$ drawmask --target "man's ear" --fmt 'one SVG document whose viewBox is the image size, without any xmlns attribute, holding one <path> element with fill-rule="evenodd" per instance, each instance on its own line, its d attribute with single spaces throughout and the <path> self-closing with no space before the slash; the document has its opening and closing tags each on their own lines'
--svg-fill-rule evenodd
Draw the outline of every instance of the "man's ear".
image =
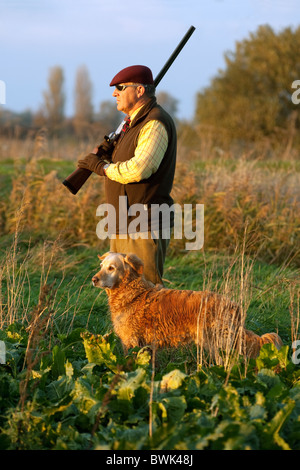
<svg viewBox="0 0 300 470">
<path fill-rule="evenodd" d="M 131 268 L 135 271 L 140 275 L 142 275 L 144 270 L 144 266 L 143 261 L 136 255 L 131 253 L 126 255 L 124 260 L 125 262 L 126 263 L 131 266 Z"/>
</svg>

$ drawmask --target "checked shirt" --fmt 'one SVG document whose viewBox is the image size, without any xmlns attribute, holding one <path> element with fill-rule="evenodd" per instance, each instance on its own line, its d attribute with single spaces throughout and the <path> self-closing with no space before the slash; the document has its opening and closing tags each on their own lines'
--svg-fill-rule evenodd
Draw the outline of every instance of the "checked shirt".
<svg viewBox="0 0 300 470">
<path fill-rule="evenodd" d="M 149 178 L 152 174 L 156 172 L 165 154 L 168 144 L 168 136 L 164 125 L 160 121 L 152 120 L 145 124 L 141 130 L 139 135 L 136 149 L 133 157 L 125 162 L 118 162 L 110 164 L 105 170 L 106 176 L 110 179 L 123 184 L 127 184 L 133 182 L 137 182 Z M 132 122 L 134 118 L 141 109 L 140 106 L 130 117 Z"/>
</svg>

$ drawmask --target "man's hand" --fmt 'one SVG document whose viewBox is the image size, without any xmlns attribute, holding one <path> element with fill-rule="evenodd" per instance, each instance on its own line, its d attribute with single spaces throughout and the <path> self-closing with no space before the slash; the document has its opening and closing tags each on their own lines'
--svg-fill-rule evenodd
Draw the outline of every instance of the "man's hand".
<svg viewBox="0 0 300 470">
<path fill-rule="evenodd" d="M 105 172 L 103 167 L 108 163 L 107 161 L 93 153 L 89 153 L 83 160 L 79 160 L 78 163 L 78 167 L 80 168 L 84 168 L 94 172 L 97 174 L 101 176 L 105 176 Z"/>
<path fill-rule="evenodd" d="M 112 153 L 114 149 L 114 146 L 105 139 L 93 149 L 92 152 L 93 153 L 107 160 L 107 161 L 111 161 Z"/>
</svg>

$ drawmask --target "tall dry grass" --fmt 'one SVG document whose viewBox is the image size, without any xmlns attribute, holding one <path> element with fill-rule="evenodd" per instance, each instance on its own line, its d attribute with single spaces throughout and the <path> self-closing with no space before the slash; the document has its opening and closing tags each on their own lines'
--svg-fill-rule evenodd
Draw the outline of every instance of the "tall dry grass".
<svg viewBox="0 0 300 470">
<path fill-rule="evenodd" d="M 21 204 L 23 213 L 22 230 L 35 236 L 46 237 L 52 239 L 60 236 L 65 240 L 73 244 L 96 243 L 96 227 L 97 223 L 96 212 L 98 205 L 104 202 L 104 195 L 103 183 L 100 179 L 96 181 L 92 176 L 79 195 L 75 197 L 69 193 L 58 178 L 57 174 L 54 170 L 44 176 L 40 174 L 35 161 L 31 161 L 26 166 L 25 172 L 13 179 L 9 201 L 5 209 L 6 215 L 5 231 L 12 233 L 14 229 L 16 213 Z"/>
<path fill-rule="evenodd" d="M 77 314 L 81 311 L 86 299 L 82 292 L 86 286 L 87 280 L 84 276 L 78 280 L 75 276 L 66 280 L 65 272 L 75 267 L 78 262 L 66 250 L 66 243 L 61 236 L 53 240 L 44 239 L 39 244 L 26 239 L 25 250 L 23 245 L 24 237 L 22 230 L 22 222 L 24 215 L 22 208 L 15 215 L 15 230 L 12 236 L 11 244 L 7 243 L 1 251 L 0 266 L 0 330 L 16 322 L 21 324 L 31 332 L 42 325 L 46 332 L 52 335 L 53 330 L 57 333 L 69 334 L 72 329 Z M 94 304 L 100 295 L 97 295 L 86 322 L 87 327 Z M 43 323 L 47 317 L 47 324 Z"/>
<path fill-rule="evenodd" d="M 258 158 L 248 158 L 246 153 L 237 158 L 232 155 L 216 155 L 215 149 L 211 148 L 211 155 L 206 148 L 204 153 L 192 151 L 189 159 L 179 156 L 173 193 L 174 199 L 181 204 L 188 203 L 204 203 L 204 230 L 205 242 L 204 246 L 205 250 L 228 251 L 233 252 L 237 245 L 242 246 L 245 226 L 247 226 L 248 234 L 245 252 L 256 256 L 268 262 L 280 264 L 288 259 L 291 264 L 300 266 L 300 169 L 298 160 L 291 160 L 283 164 L 278 160 L 262 160 Z"/>
<path fill-rule="evenodd" d="M 238 152 L 236 148 L 225 151 L 215 146 L 210 134 L 202 135 L 195 139 L 193 149 L 188 148 L 185 135 L 179 138 L 178 157 L 174 186 L 172 194 L 176 203 L 183 204 L 204 204 L 204 214 L 205 250 L 224 250 L 233 252 L 237 245 L 241 246 L 244 235 L 244 228 L 247 223 L 248 230 L 247 244 L 244 251 L 248 254 L 257 254 L 267 262 L 280 263 L 288 259 L 295 265 L 300 266 L 299 248 L 300 244 L 300 169 L 297 156 L 293 148 L 290 152 L 290 160 L 286 154 L 286 146 L 282 150 L 282 161 L 278 149 L 274 155 L 269 151 L 247 150 Z M 102 247 L 103 243 L 96 237 L 96 227 L 99 220 L 96 216 L 96 208 L 105 201 L 103 179 L 93 175 L 77 195 L 73 196 L 62 184 L 62 178 L 56 170 L 41 173 L 41 161 L 51 162 L 74 161 L 74 170 L 78 158 L 91 149 L 93 142 L 81 142 L 79 146 L 74 142 L 47 138 L 47 134 L 41 131 L 36 136 L 21 143 L 21 152 L 15 153 L 16 144 L 15 139 L 0 145 L 0 166 L 2 157 L 14 159 L 17 163 L 17 155 L 24 156 L 25 164 L 12 176 L 12 184 L 9 194 L 1 201 L 2 229 L 4 233 L 14 233 L 15 215 L 22 206 L 23 214 L 22 230 L 40 238 L 48 237 L 54 239 L 59 236 L 71 244 L 85 244 Z M 185 242 L 173 240 L 171 246 L 173 253 L 184 249 Z"/>
<path fill-rule="evenodd" d="M 185 136 L 179 137 L 178 158 L 173 193 L 174 201 L 180 204 L 205 204 L 203 256 L 211 251 L 232 254 L 232 263 L 220 278 L 220 292 L 240 303 L 246 313 L 252 294 L 249 290 L 251 267 L 248 263 L 249 256 L 283 266 L 300 266 L 300 170 L 295 149 L 291 149 L 288 155 L 286 145 L 282 150 L 282 160 L 278 148 L 273 156 L 269 147 L 238 151 L 237 148 L 223 150 L 216 146 L 211 134 L 194 136 L 193 149 L 187 144 Z M 20 142 L 15 139 L 0 141 L 0 170 L 3 161 L 13 162 L 15 171 L 1 201 L 0 210 L 2 217 L 2 235 L 12 239 L 11 247 L 2 254 L 0 274 L 0 297 L 0 327 L 15 321 L 19 311 L 29 322 L 29 301 L 22 294 L 25 284 L 30 291 L 28 263 L 39 265 L 41 269 L 41 289 L 47 282 L 49 271 L 60 263 L 62 272 L 69 262 L 65 258 L 65 247 L 81 245 L 96 247 L 101 251 L 107 249 L 107 243 L 99 240 L 96 235 L 97 218 L 96 213 L 97 206 L 105 201 L 103 179 L 93 175 L 75 197 L 62 184 L 62 179 L 57 170 L 41 171 L 50 161 L 52 165 L 68 161 L 74 163 L 94 146 L 94 142 L 52 139 L 42 130 Z M 295 283 L 294 291 L 291 290 L 294 336 L 299 333 L 299 315 L 296 309 L 298 287 Z M 20 234 L 32 243 L 27 254 L 21 259 L 16 255 Z M 170 255 L 175 256 L 184 251 L 185 240 L 171 240 Z M 80 307 L 73 298 L 59 316 L 74 311 L 73 319 Z M 213 267 L 205 275 L 204 289 L 210 289 Z M 204 360 L 202 352 L 198 351 L 198 363 Z M 4 299 L 3 290 L 8 294 Z"/>
<path fill-rule="evenodd" d="M 29 246 L 26 254 L 20 257 L 18 246 L 20 235 L 20 221 L 23 213 L 20 211 L 12 244 L 0 262 L 0 292 L 6 292 L 8 296 L 0 296 L 0 330 L 15 322 L 19 322 L 24 325 L 29 333 L 28 343 L 25 357 L 27 374 L 22 384 L 21 394 L 24 405 L 26 398 L 26 393 L 30 372 L 40 359 L 39 340 L 46 337 L 51 351 L 51 339 L 58 333 L 68 334 L 72 331 L 74 320 L 85 302 L 86 296 L 80 297 L 82 286 L 73 293 L 69 295 L 68 302 L 60 309 L 60 288 L 65 294 L 70 292 L 70 283 L 65 281 L 63 272 L 72 262 L 66 256 L 64 241 L 59 239 L 51 243 L 45 242 L 37 251 L 35 246 Z M 196 354 L 188 347 L 190 353 L 193 357 L 193 367 L 198 369 L 216 364 L 224 366 L 225 371 L 229 374 L 233 366 L 239 363 L 239 357 L 243 354 L 245 367 L 241 373 L 246 374 L 248 361 L 244 354 L 242 329 L 245 325 L 254 290 L 253 271 L 255 260 L 245 254 L 245 248 L 247 244 L 247 225 L 244 231 L 244 237 L 242 247 L 237 247 L 233 256 L 229 256 L 220 272 L 219 257 L 215 257 L 215 262 L 207 262 L 205 252 L 203 258 L 203 263 L 201 267 L 203 283 L 198 285 L 199 289 L 217 292 L 229 300 L 234 301 L 239 305 L 241 313 L 241 323 L 232 322 L 224 340 L 222 334 L 224 319 L 227 325 L 223 310 L 220 314 L 216 324 L 216 333 L 209 345 L 209 351 L 205 351 L 201 342 L 197 343 Z M 258 292 L 261 298 L 269 289 L 276 288 L 284 279 L 290 295 L 290 313 L 291 335 L 292 342 L 300 338 L 299 285 L 296 277 L 289 279 L 284 275 L 285 265 L 281 269 L 281 278 L 273 285 L 269 284 L 264 292 Z M 24 302 L 31 284 L 29 269 L 32 270 L 32 265 L 39 265 L 38 270 L 40 274 L 40 289 L 33 308 L 29 306 L 30 297 Z M 52 270 L 61 270 L 62 275 L 59 284 L 54 285 L 49 283 L 50 274 Z M 95 299 L 85 323 L 87 328 L 92 310 L 102 292 L 98 295 Z M 153 366 L 155 372 L 156 351 L 154 347 Z M 213 279 L 216 272 L 220 273 L 218 280 Z M 250 312 L 253 322 L 256 313 Z M 198 264 L 195 268 L 195 277 L 199 268 Z M 189 288 L 183 278 L 184 288 Z M 194 264 L 188 263 L 192 271 Z"/>
</svg>

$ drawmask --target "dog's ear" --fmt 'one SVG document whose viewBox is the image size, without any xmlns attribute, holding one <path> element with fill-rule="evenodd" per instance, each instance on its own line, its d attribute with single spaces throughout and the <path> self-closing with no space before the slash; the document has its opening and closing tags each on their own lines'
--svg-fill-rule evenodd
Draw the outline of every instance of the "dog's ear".
<svg viewBox="0 0 300 470">
<path fill-rule="evenodd" d="M 99 255 L 98 253 L 98 258 L 101 260 L 103 260 L 111 253 L 109 252 L 106 253 L 102 255 Z"/>
<path fill-rule="evenodd" d="M 131 253 L 126 255 L 124 261 L 131 266 L 133 270 L 134 270 L 140 275 L 144 274 L 143 273 L 144 267 L 143 261 L 136 255 Z"/>
</svg>

